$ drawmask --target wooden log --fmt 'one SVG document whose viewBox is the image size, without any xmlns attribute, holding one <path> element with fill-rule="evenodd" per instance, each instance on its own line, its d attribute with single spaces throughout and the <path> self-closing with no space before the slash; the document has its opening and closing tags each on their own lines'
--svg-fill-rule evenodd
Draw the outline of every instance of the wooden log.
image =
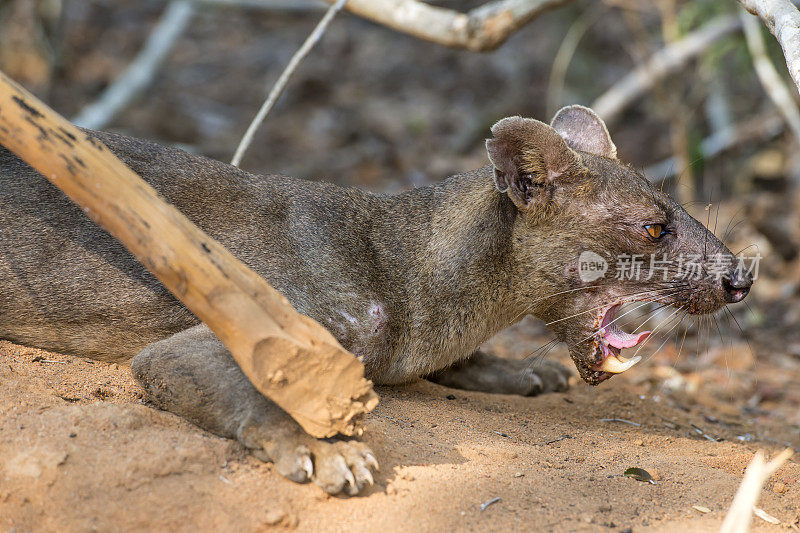
<svg viewBox="0 0 800 533">
<path fill-rule="evenodd" d="M 0 72 L 0 143 L 23 159 L 71 198 L 89 217 L 119 240 L 178 298 L 201 320 L 206 323 L 226 346 L 256 388 L 284 409 L 310 434 L 316 437 L 361 433 L 360 419 L 378 403 L 378 398 L 364 374 L 363 364 L 339 344 L 327 330 L 310 318 L 297 312 L 287 299 L 159 196 L 157 192 L 110 152 L 108 148 L 70 123 Z"/>
</svg>

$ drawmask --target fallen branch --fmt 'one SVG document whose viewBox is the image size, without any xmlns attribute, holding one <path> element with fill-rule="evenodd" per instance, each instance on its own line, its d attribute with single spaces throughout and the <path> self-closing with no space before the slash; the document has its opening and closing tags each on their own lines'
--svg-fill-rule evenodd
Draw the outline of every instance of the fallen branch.
<svg viewBox="0 0 800 533">
<path fill-rule="evenodd" d="M 739 0 L 741 5 L 749 12 L 759 17 L 775 37 L 783 50 L 788 70 L 796 86 L 800 92 L 800 12 L 790 0 Z"/>
<path fill-rule="evenodd" d="M 787 448 L 770 461 L 765 463 L 763 452 L 758 451 L 748 466 L 743 479 L 720 529 L 720 533 L 748 533 L 755 505 L 757 502 L 764 484 L 777 469 L 793 455 L 793 449 Z"/>
<path fill-rule="evenodd" d="M 256 132 L 282 93 L 292 75 L 301 61 L 307 56 L 310 51 L 319 40 L 334 17 L 343 7 L 347 0 L 337 0 L 335 4 L 331 5 L 324 16 L 291 59 L 270 92 L 267 98 L 250 124 L 239 144 L 231 161 L 231 165 L 238 167 L 245 152 L 251 143 Z"/>
<path fill-rule="evenodd" d="M 800 112 L 790 92 L 767 55 L 764 38 L 761 32 L 761 26 L 756 19 L 742 10 L 741 15 L 746 42 L 751 55 L 754 67 L 762 86 L 769 97 L 776 106 L 787 123 L 796 141 L 800 144 Z"/>
<path fill-rule="evenodd" d="M 717 41 L 741 27 L 741 21 L 735 14 L 718 18 L 653 54 L 645 64 L 635 69 L 595 100 L 590 107 L 606 122 L 613 122 L 630 104 L 649 91 L 662 79 L 678 71 L 695 58 L 706 51 Z"/>
<path fill-rule="evenodd" d="M 180 36 L 187 26 L 194 12 L 193 2 L 188 0 L 172 0 L 148 37 L 141 51 L 124 72 L 112 83 L 107 87 L 97 100 L 83 108 L 73 121 L 76 125 L 91 129 L 102 129 L 122 110 L 151 84 L 157 71 Z"/>
<path fill-rule="evenodd" d="M 158 193 L 90 135 L 72 125 L 0 72 L 0 143 L 19 156 L 64 192 L 98 224 L 114 236 L 179 299 L 218 336 L 256 388 L 290 414 L 311 435 L 321 437 L 358 432 L 360 417 L 376 405 L 378 399 L 364 373 L 364 366 L 340 345 L 330 333 L 312 319 L 297 312 L 282 295 L 160 197 Z"/>
<path fill-rule="evenodd" d="M 421 39 L 450 47 L 466 49 L 472 51 L 487 51 L 495 49 L 505 42 L 512 34 L 547 11 L 566 4 L 572 0 L 496 0 L 477 7 L 465 13 L 430 5 L 419 0 L 349 0 L 345 8 L 352 13 L 398 31 Z M 324 0 L 329 3 L 333 3 L 337 0 Z"/>
</svg>

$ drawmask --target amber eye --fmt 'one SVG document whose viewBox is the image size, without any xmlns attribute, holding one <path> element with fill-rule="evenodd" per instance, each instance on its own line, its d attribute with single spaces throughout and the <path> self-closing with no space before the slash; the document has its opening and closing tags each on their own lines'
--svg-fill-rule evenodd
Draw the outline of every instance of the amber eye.
<svg viewBox="0 0 800 533">
<path fill-rule="evenodd" d="M 649 225 L 645 225 L 644 227 L 650 236 L 654 239 L 659 239 L 665 234 L 664 225 L 660 224 L 651 224 Z"/>
</svg>

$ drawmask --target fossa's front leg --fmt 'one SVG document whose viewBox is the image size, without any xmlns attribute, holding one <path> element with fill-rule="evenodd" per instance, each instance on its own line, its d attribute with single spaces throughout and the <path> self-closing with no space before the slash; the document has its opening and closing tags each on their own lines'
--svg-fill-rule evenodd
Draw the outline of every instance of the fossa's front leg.
<svg viewBox="0 0 800 533">
<path fill-rule="evenodd" d="M 377 469 L 377 463 L 368 446 L 357 441 L 337 441 L 319 440 L 310 436 L 287 414 L 255 389 L 224 346 L 205 325 L 199 325 L 148 346 L 133 358 L 131 365 L 134 376 L 145 390 L 147 399 L 159 408 L 172 412 L 215 434 L 235 439 L 261 460 L 273 462 L 278 472 L 296 482 L 312 481 L 330 494 L 344 492 L 353 495 L 373 482 L 371 469 Z"/>
<path fill-rule="evenodd" d="M 447 368 L 426 376 L 428 380 L 448 387 L 492 393 L 512 394 L 532 396 L 547 392 L 567 391 L 570 372 L 564 366 L 554 361 L 540 360 L 533 362 L 529 360 L 510 360 L 487 354 L 481 351 L 476 351 L 469 357 Z"/>
</svg>

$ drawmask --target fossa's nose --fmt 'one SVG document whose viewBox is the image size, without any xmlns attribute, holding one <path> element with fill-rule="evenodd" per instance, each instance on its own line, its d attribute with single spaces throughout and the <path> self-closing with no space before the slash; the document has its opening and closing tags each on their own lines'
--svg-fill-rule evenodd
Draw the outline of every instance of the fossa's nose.
<svg viewBox="0 0 800 533">
<path fill-rule="evenodd" d="M 742 301 L 748 294 L 753 282 L 752 276 L 749 272 L 745 272 L 742 268 L 733 268 L 727 275 L 722 277 L 721 281 L 726 294 L 726 300 L 730 303 L 734 303 Z"/>
</svg>

